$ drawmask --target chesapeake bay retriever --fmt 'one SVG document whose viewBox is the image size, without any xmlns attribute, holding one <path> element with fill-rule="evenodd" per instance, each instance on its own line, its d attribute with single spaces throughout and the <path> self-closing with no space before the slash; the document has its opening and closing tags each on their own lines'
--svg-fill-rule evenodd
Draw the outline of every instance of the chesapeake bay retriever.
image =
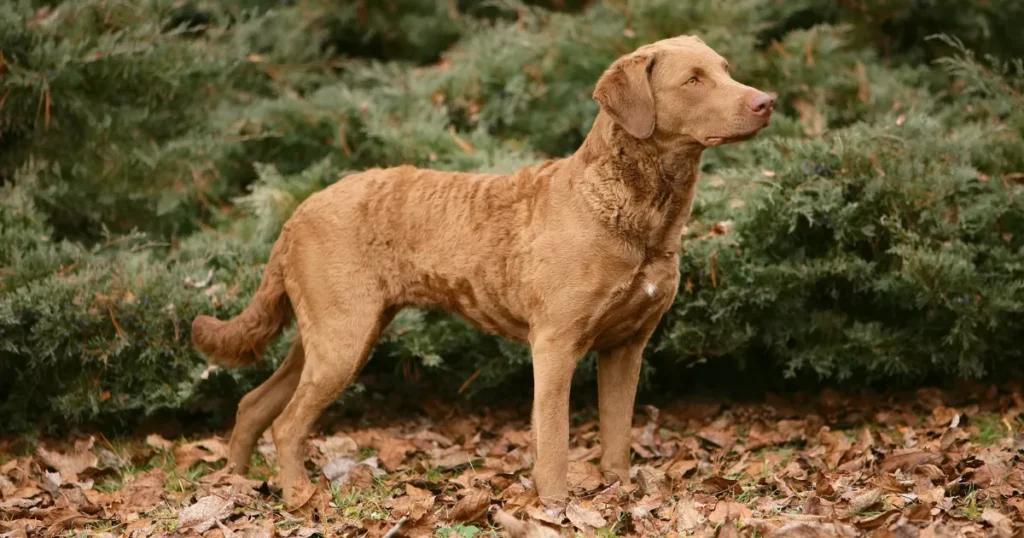
<svg viewBox="0 0 1024 538">
<path fill-rule="evenodd" d="M 217 362 L 232 366 L 258 361 L 268 343 L 294 314 L 299 330 L 288 357 L 273 376 L 241 400 L 230 444 L 229 466 L 244 473 L 257 438 L 271 425 L 280 465 L 279 478 L 286 502 L 301 506 L 315 492 L 303 465 L 303 443 L 321 412 L 356 378 L 382 331 L 402 307 L 430 305 L 454 311 L 484 331 L 530 343 L 534 376 L 532 423 L 535 486 L 542 500 L 560 501 L 567 495 L 569 389 L 576 363 L 589 349 L 598 352 L 599 423 L 602 447 L 601 468 L 625 483 L 629 481 L 631 418 L 644 345 L 677 292 L 682 229 L 694 198 L 702 152 L 708 147 L 750 139 L 770 123 L 773 97 L 731 79 L 726 60 L 694 36 L 682 36 L 648 44 L 618 59 L 599 77 L 593 96 L 601 107 L 586 140 L 572 156 L 544 162 L 509 175 L 442 172 L 405 166 L 368 170 L 348 177 L 305 200 L 282 229 L 251 305 L 228 322 L 198 315 L 192 326 L 193 345 Z"/>
</svg>

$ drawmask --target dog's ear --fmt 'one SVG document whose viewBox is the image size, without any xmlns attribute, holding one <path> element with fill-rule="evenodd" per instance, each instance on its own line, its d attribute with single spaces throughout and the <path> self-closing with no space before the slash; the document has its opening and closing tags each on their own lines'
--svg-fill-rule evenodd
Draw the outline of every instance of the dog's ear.
<svg viewBox="0 0 1024 538">
<path fill-rule="evenodd" d="M 631 54 L 616 61 L 606 70 L 597 82 L 593 96 L 609 116 L 633 136 L 641 139 L 648 138 L 655 131 L 656 117 L 654 98 L 650 77 L 654 64 L 654 54 Z"/>
</svg>

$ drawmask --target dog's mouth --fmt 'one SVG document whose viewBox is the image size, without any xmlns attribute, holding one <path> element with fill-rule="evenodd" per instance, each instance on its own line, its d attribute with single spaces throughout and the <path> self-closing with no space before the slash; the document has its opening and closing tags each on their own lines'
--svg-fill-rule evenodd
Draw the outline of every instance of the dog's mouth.
<svg viewBox="0 0 1024 538">
<path fill-rule="evenodd" d="M 712 136 L 704 138 L 704 146 L 711 147 L 732 143 L 746 141 L 755 137 L 761 130 L 770 125 L 770 115 L 762 124 L 757 126 L 749 132 L 734 135 L 724 136 Z"/>
</svg>

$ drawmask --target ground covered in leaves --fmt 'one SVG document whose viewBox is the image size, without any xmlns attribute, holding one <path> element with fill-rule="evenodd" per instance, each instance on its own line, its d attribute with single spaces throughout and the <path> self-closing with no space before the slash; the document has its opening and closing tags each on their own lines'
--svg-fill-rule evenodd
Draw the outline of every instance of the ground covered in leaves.
<svg viewBox="0 0 1024 538">
<path fill-rule="evenodd" d="M 755 403 L 684 401 L 660 408 L 639 406 L 634 424 L 633 485 L 608 484 L 596 466 L 600 453 L 595 411 L 582 409 L 573 418 L 570 478 L 573 500 L 565 507 L 540 507 L 529 477 L 530 459 L 527 409 L 460 411 L 449 406 L 425 404 L 419 416 L 401 419 L 384 415 L 332 421 L 308 443 L 308 467 L 334 500 L 306 517 L 287 511 L 275 485 L 275 452 L 268 435 L 262 440 L 247 478 L 222 473 L 228 437 L 166 439 L 159 435 L 111 441 L 96 435 L 58 441 L 4 440 L 0 462 L 0 536 L 196 536 L 233 538 L 283 536 L 457 537 L 492 536 L 745 536 L 1024 537 L 1024 399 L 1021 385 L 972 387 L 955 391 L 921 390 L 906 394 L 852 396 L 831 392 L 805 398 L 768 396 Z"/>
</svg>

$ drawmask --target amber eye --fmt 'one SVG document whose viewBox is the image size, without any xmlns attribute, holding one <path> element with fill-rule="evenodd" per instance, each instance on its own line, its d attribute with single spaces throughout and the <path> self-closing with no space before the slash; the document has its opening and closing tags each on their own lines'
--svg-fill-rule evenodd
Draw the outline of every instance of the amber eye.
<svg viewBox="0 0 1024 538">
<path fill-rule="evenodd" d="M 697 77 L 691 77 L 686 83 L 686 84 L 691 85 L 695 85 L 698 81 Z"/>
</svg>

